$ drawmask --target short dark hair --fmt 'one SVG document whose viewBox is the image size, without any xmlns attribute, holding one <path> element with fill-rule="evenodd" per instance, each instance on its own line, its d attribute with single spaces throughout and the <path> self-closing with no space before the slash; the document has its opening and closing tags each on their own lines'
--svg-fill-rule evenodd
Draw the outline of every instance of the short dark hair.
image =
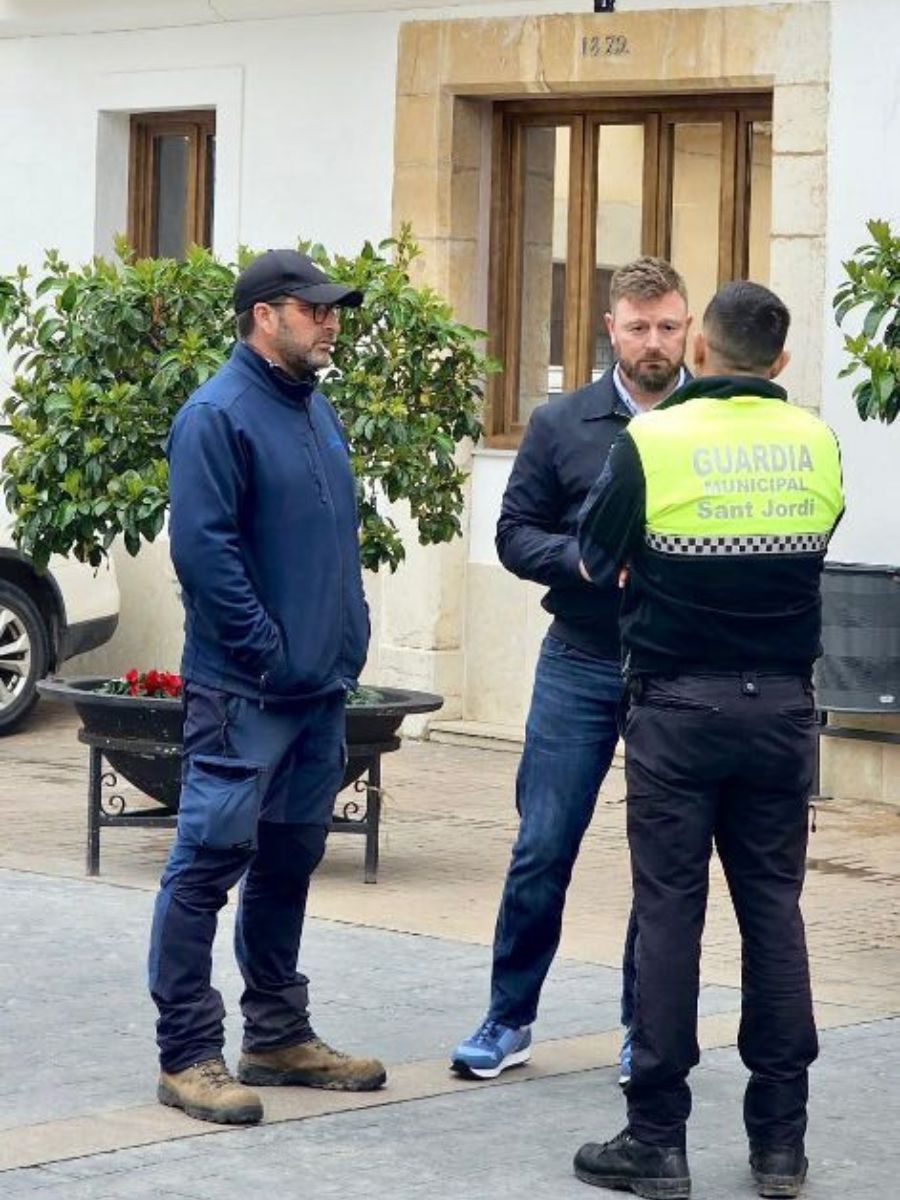
<svg viewBox="0 0 900 1200">
<path fill-rule="evenodd" d="M 666 260 L 651 256 L 644 256 L 620 266 L 614 271 L 610 283 L 610 311 L 614 309 L 620 299 L 625 298 L 634 301 L 655 300 L 675 292 L 687 302 L 687 289 L 683 278 Z"/>
<path fill-rule="evenodd" d="M 236 322 L 238 340 L 244 341 L 253 334 L 255 326 L 255 318 L 253 305 L 237 315 Z"/>
<path fill-rule="evenodd" d="M 778 296 L 762 285 L 747 280 L 724 284 L 715 294 L 704 312 L 703 330 L 711 350 L 736 372 L 753 374 L 769 368 L 782 352 L 790 325 L 790 313 Z"/>
<path fill-rule="evenodd" d="M 255 328 L 255 317 L 254 313 L 255 305 L 253 303 L 250 307 L 238 313 L 236 319 L 237 334 L 239 339 L 244 341 L 251 336 Z M 273 306 L 280 306 L 288 297 L 284 295 L 272 297 L 263 302 Z"/>
</svg>

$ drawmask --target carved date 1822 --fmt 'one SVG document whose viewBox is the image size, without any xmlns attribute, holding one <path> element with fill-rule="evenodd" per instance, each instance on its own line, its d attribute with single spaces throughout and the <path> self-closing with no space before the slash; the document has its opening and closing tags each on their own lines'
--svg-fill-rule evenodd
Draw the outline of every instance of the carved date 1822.
<svg viewBox="0 0 900 1200">
<path fill-rule="evenodd" d="M 582 36 L 581 41 L 581 57 L 588 58 L 617 57 L 630 54 L 628 39 L 625 35 L 603 35 L 601 36 Z"/>
</svg>

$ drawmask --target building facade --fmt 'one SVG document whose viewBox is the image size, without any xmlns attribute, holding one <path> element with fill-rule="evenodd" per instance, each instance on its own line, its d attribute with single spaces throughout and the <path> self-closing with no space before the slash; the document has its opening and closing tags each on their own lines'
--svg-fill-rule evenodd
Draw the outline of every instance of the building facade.
<svg viewBox="0 0 900 1200">
<path fill-rule="evenodd" d="M 368 679 L 441 691 L 447 700 L 436 726 L 446 735 L 514 739 L 521 735 L 537 648 L 547 623 L 538 589 L 504 573 L 493 550 L 494 526 L 518 439 L 532 407 L 595 376 L 609 360 L 601 322 L 611 270 L 640 252 L 664 253 L 685 274 L 697 314 L 719 281 L 744 275 L 769 283 L 791 307 L 793 361 L 784 379 L 794 401 L 824 414 L 843 441 L 849 508 L 831 553 L 838 561 L 900 562 L 899 431 L 858 422 L 847 381 L 838 381 L 843 337 L 833 324 L 830 301 L 846 258 L 865 237 L 865 220 L 878 215 L 900 224 L 900 78 L 892 48 L 900 41 L 900 10 L 894 0 L 801 0 L 779 3 L 618 0 L 614 14 L 595 14 L 582 0 L 496 0 L 486 3 L 391 0 L 164 0 L 9 0 L 0 7 L 0 110 L 2 269 L 40 263 L 42 248 L 55 245 L 73 263 L 110 250 L 115 234 L 126 230 L 145 253 L 177 253 L 186 240 L 206 241 L 225 258 L 241 243 L 264 249 L 308 237 L 347 253 L 409 221 L 425 251 L 420 270 L 467 321 L 487 330 L 506 370 L 491 386 L 485 441 L 473 451 L 465 537 L 451 546 L 422 548 L 411 541 L 403 568 L 368 580 L 374 632 Z M 164 540 L 133 561 L 118 557 L 123 603 L 121 632 L 91 667 L 174 666 L 180 650 L 180 613 Z M 830 770 L 840 792 L 889 799 L 900 793 L 900 748 L 856 747 L 851 756 L 832 746 Z"/>
</svg>

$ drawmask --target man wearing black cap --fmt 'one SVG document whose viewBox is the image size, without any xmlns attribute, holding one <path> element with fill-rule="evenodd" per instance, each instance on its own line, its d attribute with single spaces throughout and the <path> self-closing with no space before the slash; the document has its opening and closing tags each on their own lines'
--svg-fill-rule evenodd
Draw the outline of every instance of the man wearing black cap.
<svg viewBox="0 0 900 1200">
<path fill-rule="evenodd" d="M 329 365 L 343 307 L 360 305 L 362 293 L 328 279 L 304 254 L 278 249 L 256 258 L 236 280 L 234 294 L 239 340 L 228 362 L 190 398 L 177 415 L 168 443 L 171 501 L 170 542 L 185 609 L 185 706 L 183 780 L 177 832 L 156 901 L 149 959 L 149 986 L 159 1011 L 157 1038 L 160 1054 L 159 1100 L 200 1119 L 227 1124 L 250 1124 L 262 1118 L 261 1100 L 247 1085 L 299 1085 L 352 1091 L 378 1089 L 387 1078 L 382 1063 L 336 1052 L 315 1036 L 309 1021 L 307 983 L 297 964 L 309 879 L 322 857 L 334 799 L 345 769 L 344 702 L 365 661 L 369 628 L 360 570 L 355 490 L 343 431 L 335 411 L 315 386 L 315 372 Z M 242 878 L 235 933 L 236 956 L 244 979 L 242 1052 L 236 1080 L 224 1062 L 223 999 L 209 981 L 216 919 L 231 887 Z"/>
</svg>

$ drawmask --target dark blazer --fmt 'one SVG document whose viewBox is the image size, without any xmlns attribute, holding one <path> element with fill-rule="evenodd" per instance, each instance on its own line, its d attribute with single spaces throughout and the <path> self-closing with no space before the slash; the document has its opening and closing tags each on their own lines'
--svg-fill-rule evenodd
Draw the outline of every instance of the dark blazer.
<svg viewBox="0 0 900 1200">
<path fill-rule="evenodd" d="M 504 567 L 519 577 L 545 585 L 549 589 L 541 603 L 555 617 L 549 633 L 565 642 L 592 655 L 617 661 L 620 657 L 618 622 L 620 594 L 613 562 L 605 578 L 595 569 L 595 584 L 586 583 L 579 573 L 578 519 L 581 506 L 602 470 L 611 447 L 631 416 L 617 393 L 611 368 L 597 381 L 534 410 L 527 427 L 503 499 L 496 535 L 497 552 Z"/>
</svg>

